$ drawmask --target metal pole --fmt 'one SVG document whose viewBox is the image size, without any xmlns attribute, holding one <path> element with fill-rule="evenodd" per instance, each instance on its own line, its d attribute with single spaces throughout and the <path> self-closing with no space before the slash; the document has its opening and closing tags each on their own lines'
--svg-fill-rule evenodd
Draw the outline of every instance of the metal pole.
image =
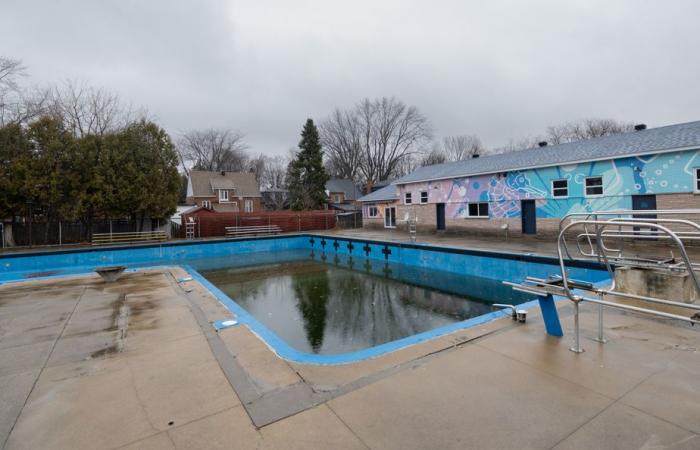
<svg viewBox="0 0 700 450">
<path fill-rule="evenodd" d="M 574 347 L 570 347 L 570 351 L 577 353 L 581 353 L 585 351 L 580 347 L 580 335 L 579 312 L 579 301 L 574 301 Z"/>
<path fill-rule="evenodd" d="M 603 320 L 604 308 L 602 304 L 598 304 L 598 335 L 596 339 L 593 339 L 596 341 L 603 344 L 607 343 L 607 339 L 604 338 L 603 327 Z M 602 295 L 601 293 L 600 298 L 602 301 Z"/>
<path fill-rule="evenodd" d="M 62 225 L 60 220 L 58 224 L 59 228 L 59 246 L 63 245 L 62 244 Z"/>
</svg>

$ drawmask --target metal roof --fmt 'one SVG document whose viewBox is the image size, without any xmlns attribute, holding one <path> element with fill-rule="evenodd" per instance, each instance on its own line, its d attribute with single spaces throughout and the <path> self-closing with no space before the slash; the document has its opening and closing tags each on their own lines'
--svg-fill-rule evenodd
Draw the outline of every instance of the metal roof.
<svg viewBox="0 0 700 450">
<path fill-rule="evenodd" d="M 622 157 L 685 149 L 700 148 L 700 121 L 696 121 L 602 137 L 575 142 L 517 151 L 454 162 L 423 167 L 395 181 L 394 184 L 405 184 L 409 183 L 493 173 L 591 161 L 612 159 Z"/>
<path fill-rule="evenodd" d="M 395 185 L 392 184 L 376 191 L 370 193 L 358 199 L 358 201 L 362 202 L 385 201 L 397 200 L 398 197 Z"/>
</svg>

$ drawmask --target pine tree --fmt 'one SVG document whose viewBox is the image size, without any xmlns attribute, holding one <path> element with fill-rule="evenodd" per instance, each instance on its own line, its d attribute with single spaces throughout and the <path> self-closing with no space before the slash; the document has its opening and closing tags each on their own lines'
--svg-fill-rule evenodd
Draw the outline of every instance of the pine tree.
<svg viewBox="0 0 700 450">
<path fill-rule="evenodd" d="M 287 187 L 290 193 L 292 210 L 316 209 L 322 209 L 327 201 L 325 190 L 325 185 L 329 177 L 323 165 L 323 152 L 320 142 L 318 130 L 312 119 L 307 119 L 301 134 L 302 138 L 299 144 L 299 152 L 294 160 L 289 164 L 287 178 Z"/>
</svg>

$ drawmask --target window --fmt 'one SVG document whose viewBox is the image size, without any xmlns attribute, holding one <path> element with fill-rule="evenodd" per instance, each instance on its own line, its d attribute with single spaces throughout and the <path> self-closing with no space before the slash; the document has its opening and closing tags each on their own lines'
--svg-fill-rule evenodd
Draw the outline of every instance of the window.
<svg viewBox="0 0 700 450">
<path fill-rule="evenodd" d="M 551 195 L 555 198 L 559 198 L 568 197 L 568 180 L 562 179 L 564 180 L 553 180 L 552 183 Z"/>
<path fill-rule="evenodd" d="M 334 203 L 342 203 L 343 201 L 343 195 L 341 194 L 334 194 Z"/>
<path fill-rule="evenodd" d="M 420 203 L 428 203 L 428 192 L 426 191 L 421 191 L 420 194 Z"/>
<path fill-rule="evenodd" d="M 229 198 L 228 191 L 226 190 L 219 190 L 219 201 L 222 202 L 227 202 Z"/>
<path fill-rule="evenodd" d="M 589 177 L 585 178 L 585 196 L 598 196 L 603 195 L 603 179 L 600 175 L 596 177 Z"/>
<path fill-rule="evenodd" d="M 489 206 L 488 202 L 481 202 L 477 203 L 468 203 L 468 217 L 476 217 L 489 218 Z"/>
<path fill-rule="evenodd" d="M 208 200 L 203 200 L 202 202 L 202 206 L 206 208 L 211 209 L 211 202 Z"/>
<path fill-rule="evenodd" d="M 404 199 L 405 204 L 411 204 L 412 202 L 412 194 L 411 192 L 407 192 L 403 195 L 405 196 L 405 201 Z"/>
<path fill-rule="evenodd" d="M 694 171 L 695 178 L 694 185 L 694 190 L 696 193 L 700 193 L 700 168 L 695 168 Z"/>
<path fill-rule="evenodd" d="M 245 200 L 244 203 L 244 212 L 253 212 L 253 201 L 251 200 Z"/>
<path fill-rule="evenodd" d="M 368 217 L 377 217 L 378 215 L 378 208 L 375 206 L 369 206 L 368 209 Z"/>
</svg>

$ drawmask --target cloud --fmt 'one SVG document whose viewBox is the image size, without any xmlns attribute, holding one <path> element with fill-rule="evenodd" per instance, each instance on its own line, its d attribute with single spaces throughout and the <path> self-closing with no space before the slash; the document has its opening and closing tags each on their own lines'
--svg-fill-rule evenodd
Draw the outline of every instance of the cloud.
<svg viewBox="0 0 700 450">
<path fill-rule="evenodd" d="M 35 83 L 46 83 L 74 77 L 118 92 L 123 100 L 148 109 L 174 135 L 191 128 L 228 127 L 244 131 L 254 152 L 283 153 L 298 142 L 300 130 L 306 118 L 321 119 L 335 107 L 349 107 L 364 97 L 394 96 L 418 107 L 429 118 L 438 135 L 478 134 L 488 146 L 502 146 L 510 139 L 541 133 L 547 125 L 588 117 L 608 117 L 657 125 L 699 119 L 700 90 L 694 87 L 700 68 L 700 39 L 695 18 L 700 16 L 700 3 L 691 0 L 670 2 L 606 1 L 569 2 L 553 1 L 443 1 L 439 2 L 375 1 L 334 2 L 314 1 L 110 1 L 104 2 L 5 0 L 1 9 L 2 54 L 23 59 Z"/>
</svg>

